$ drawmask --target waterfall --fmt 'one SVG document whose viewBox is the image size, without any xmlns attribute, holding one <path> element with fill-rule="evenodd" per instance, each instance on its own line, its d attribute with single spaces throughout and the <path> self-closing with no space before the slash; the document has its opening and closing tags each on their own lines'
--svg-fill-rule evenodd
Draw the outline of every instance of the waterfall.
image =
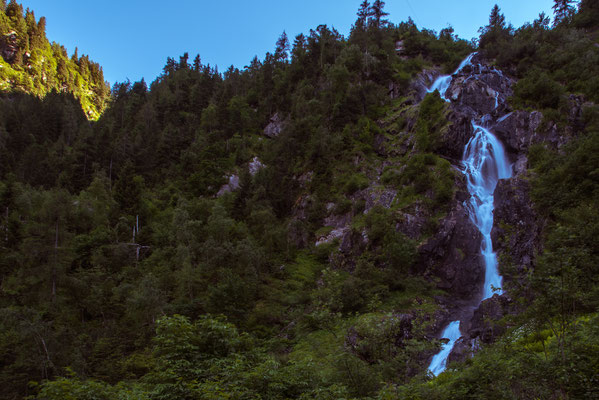
<svg viewBox="0 0 599 400">
<path fill-rule="evenodd" d="M 492 246 L 491 233 L 493 222 L 493 194 L 499 179 L 505 179 L 511 177 L 511 166 L 501 143 L 489 130 L 472 121 L 474 135 L 468 142 L 465 147 L 462 159 L 463 171 L 467 179 L 467 187 L 471 197 L 465 203 L 470 219 L 479 230 L 483 237 L 481 244 L 481 254 L 484 261 L 485 273 L 481 302 L 486 299 L 492 297 L 494 293 L 502 294 L 502 279 L 498 271 L 497 258 Z M 460 335 L 460 320 L 449 322 L 440 337 L 450 339 L 447 343 L 443 345 L 441 351 L 434 356 L 428 369 L 435 377 L 445 370 L 448 357 Z M 442 76 L 434 82 L 429 91 L 439 90 L 442 98 L 449 101 L 444 95 L 452 80 L 452 76 Z M 471 59 L 477 53 L 472 53 L 462 62 L 454 74 L 458 73 L 462 68 L 471 63 Z M 496 107 L 498 106 L 498 92 L 495 97 Z M 486 122 L 486 116 L 481 119 Z"/>
<path fill-rule="evenodd" d="M 451 101 L 445 97 L 446 92 L 450 85 L 452 81 L 452 76 L 460 72 L 464 68 L 471 63 L 472 58 L 478 53 L 474 52 L 469 55 L 463 60 L 455 71 L 450 75 L 441 76 L 435 80 L 431 86 L 427 91 L 429 93 L 433 92 L 438 89 L 441 98 L 448 102 Z"/>
<path fill-rule="evenodd" d="M 484 259 L 485 271 L 485 279 L 482 300 L 489 298 L 496 292 L 502 294 L 501 288 L 502 280 L 497 268 L 497 259 L 492 247 L 491 232 L 493 224 L 493 194 L 499 179 L 505 179 L 511 177 L 511 166 L 507 158 L 503 147 L 499 140 L 489 131 L 473 122 L 475 136 L 468 142 L 464 151 L 463 160 L 464 172 L 467 177 L 467 187 L 471 196 L 466 205 L 471 220 L 481 233 L 483 237 L 481 245 L 481 253 Z"/>
<path fill-rule="evenodd" d="M 430 370 L 432 374 L 436 376 L 440 373 L 444 371 L 446 367 L 447 359 L 453 348 L 455 343 L 461 335 L 459 327 L 460 325 L 460 321 L 452 321 L 445 329 L 442 333 L 442 337 L 450 340 L 447 343 L 443 344 L 441 351 L 434 356 L 428 369 Z"/>
</svg>

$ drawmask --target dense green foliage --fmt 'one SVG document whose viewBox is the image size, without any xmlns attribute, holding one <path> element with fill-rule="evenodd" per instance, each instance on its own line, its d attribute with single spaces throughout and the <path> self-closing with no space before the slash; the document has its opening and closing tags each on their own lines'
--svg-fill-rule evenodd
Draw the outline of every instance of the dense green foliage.
<svg viewBox="0 0 599 400">
<path fill-rule="evenodd" d="M 536 260 L 534 270 L 526 271 L 526 279 L 511 281 L 510 294 L 522 304 L 520 313 L 504 321 L 512 327 L 503 338 L 462 365 L 458 365 L 431 382 L 415 380 L 408 385 L 386 387 L 383 398 L 428 399 L 524 399 L 555 398 L 590 399 L 599 396 L 598 320 L 599 300 L 599 254 L 596 242 L 599 232 L 599 216 L 596 206 L 599 202 L 598 152 L 599 148 L 599 108 L 594 103 L 586 103 L 583 108 L 583 126 L 571 127 L 579 136 L 558 151 L 545 144 L 536 144 L 529 151 L 530 164 L 529 177 L 532 187 L 532 199 L 544 225 L 543 236 L 543 250 Z M 597 15 L 599 3 L 595 1 L 582 1 L 578 13 L 568 12 L 558 19 L 553 29 L 549 29 L 549 22 L 543 15 L 532 25 L 525 25 L 514 33 L 503 31 L 504 39 L 492 38 L 492 24 L 484 29 L 480 44 L 487 53 L 497 57 L 497 63 L 505 68 L 513 67 L 522 78 L 516 84 L 513 102 L 518 106 L 544 109 L 546 115 L 564 125 L 568 114 L 567 93 L 583 93 L 588 100 L 598 101 L 593 86 L 597 73 L 595 32 L 598 20 L 591 17 Z M 556 1 L 556 5 L 570 3 Z"/>
<path fill-rule="evenodd" d="M 81 102 L 81 106 L 89 119 L 97 119 L 105 108 L 110 92 L 109 88 L 104 80 L 102 69 L 100 65 L 92 61 L 85 55 L 79 56 L 76 50 L 70 59 L 66 49 L 58 43 L 48 41 L 45 31 L 46 21 L 43 16 L 37 22 L 33 11 L 28 9 L 24 12 L 23 7 L 14 0 L 10 0 L 7 5 L 5 0 L 0 5 L 0 90 L 5 93 L 22 92 L 42 97 L 53 91 L 72 93 Z"/>
<path fill-rule="evenodd" d="M 554 28 L 550 28 L 550 18 L 543 13 L 531 24 L 526 24 L 517 29 L 505 25 L 505 18 L 496 7 L 491 14 L 489 24 L 481 29 L 480 47 L 484 54 L 496 59 L 497 65 L 506 70 L 512 70 L 520 80 L 516 84 L 513 102 L 516 107 L 539 109 L 558 109 L 563 113 L 567 113 L 566 93 L 582 93 L 590 101 L 599 102 L 599 55 L 596 38 L 596 33 L 599 26 L 599 4 L 594 0 L 585 0 L 580 3 L 579 11 L 574 13 L 571 5 L 563 13 L 562 17 L 557 19 Z M 556 3 L 573 3 L 570 1 L 557 1 Z"/>
<path fill-rule="evenodd" d="M 507 334 L 474 358 L 432 380 L 425 372 L 426 362 L 439 345 L 429 337 L 439 309 L 435 297 L 444 293 L 419 273 L 416 247 L 434 232 L 453 199 L 456 174 L 450 163 L 437 154 L 446 125 L 446 103 L 434 92 L 417 105 L 409 83 L 423 68 L 435 66 L 450 72 L 473 48 L 455 37 L 450 27 L 437 34 L 416 28 L 412 21 L 395 25 L 386 20 L 383 1 L 363 2 L 348 39 L 324 24 L 290 42 L 284 33 L 263 60 L 256 58 L 243 71 L 232 67 L 223 73 L 187 55 L 167 61 L 162 75 L 148 86 L 145 81 L 115 84 L 110 105 L 97 122 L 88 122 L 89 101 L 73 85 L 67 93 L 27 90 L 37 96 L 14 93 L 0 101 L 0 374 L 1 398 L 80 399 L 314 399 L 593 398 L 599 383 L 597 315 L 599 256 L 593 240 L 599 233 L 597 164 L 599 122 L 596 105 L 585 107 L 585 125 L 579 137 L 559 152 L 540 145 L 530 149 L 530 177 L 534 203 L 545 220 L 544 249 L 533 272 L 509 293 L 529 307 L 510 319 Z M 555 110 L 553 116 L 567 112 L 566 94 L 588 88 L 563 76 L 591 66 L 594 53 L 578 63 L 568 57 L 573 42 L 588 50 L 596 2 L 584 0 L 580 13 L 569 14 L 552 29 L 545 20 L 514 32 L 495 8 L 489 26 L 482 29 L 480 48 L 520 76 L 513 100 L 517 106 Z M 416 209 L 427 217 L 419 237 L 412 240 L 397 230 L 404 214 Z M 335 220 L 351 217 L 349 250 L 339 237 L 323 240 L 335 230 Z M 5 13 L 16 21 L 24 13 L 12 1 Z M 275 139 L 262 134 L 268 124 L 281 128 Z M 65 58 L 69 76 L 76 80 L 76 62 Z M 238 177 L 238 189 L 227 193 L 221 187 Z M 393 199 L 386 207 L 376 201 L 391 192 Z M 522 54 L 530 40 L 544 43 Z M 563 64 L 553 64 L 557 53 Z"/>
<path fill-rule="evenodd" d="M 413 356 L 434 347 L 424 336 L 424 322 L 435 309 L 430 285 L 412 272 L 416 242 L 395 231 L 396 211 L 376 206 L 364 214 L 364 200 L 353 201 L 351 196 L 363 196 L 364 190 L 384 190 L 372 185 L 376 166 L 385 160 L 375 150 L 375 139 L 388 135 L 376 121 L 390 110 L 405 107 L 402 99 L 392 102 L 388 95 L 389 82 L 397 81 L 397 95 L 409 95 L 409 81 L 425 66 L 440 64 L 450 71 L 472 48 L 448 31 L 438 37 L 431 31 L 419 31 L 411 21 L 396 26 L 385 21 L 382 1 L 356 22 L 349 39 L 324 25 L 290 43 L 284 34 L 262 61 L 255 58 L 243 72 L 232 67 L 222 74 L 197 58 L 168 59 L 162 75 L 148 87 L 144 81 L 114 85 L 110 106 L 98 121 L 90 124 L 72 94 L 52 93 L 42 98 L 16 94 L 0 104 L 0 124 L 3 128 L 0 221 L 4 234 L 0 250 L 2 291 L 0 314 L 1 396 L 11 398 L 39 392 L 41 398 L 233 398 L 322 398 L 373 395 L 384 381 L 406 380 L 423 367 L 424 359 Z M 389 182 L 399 190 L 404 186 L 402 208 L 421 201 L 428 209 L 452 196 L 453 174 L 438 156 L 428 153 L 426 172 L 416 167 L 406 182 Z M 355 217 L 354 235 L 367 234 L 372 240 L 353 261 L 330 262 L 335 243 L 312 246 L 321 233 L 332 230 L 323 223 L 330 202 L 338 215 L 349 213 Z M 400 311 L 422 316 L 423 325 L 409 343 L 386 348 L 385 341 L 397 333 Z M 444 173 L 450 187 L 430 193 L 419 181 Z M 272 118 L 282 121 L 282 133 L 274 140 L 261 135 Z M 418 126 L 434 139 L 441 114 L 429 122 L 423 112 Z M 239 176 L 239 190 L 214 197 L 231 174 Z M 344 339 L 350 329 L 360 331 L 360 349 L 346 349 Z M 393 161 L 399 166 L 421 156 L 416 147 Z M 251 174 L 247 166 L 256 156 L 266 166 Z M 394 45 L 403 39 L 409 58 L 401 58 Z M 380 323 L 389 328 L 384 336 L 375 328 Z M 28 384 L 50 379 L 40 386 Z"/>
</svg>

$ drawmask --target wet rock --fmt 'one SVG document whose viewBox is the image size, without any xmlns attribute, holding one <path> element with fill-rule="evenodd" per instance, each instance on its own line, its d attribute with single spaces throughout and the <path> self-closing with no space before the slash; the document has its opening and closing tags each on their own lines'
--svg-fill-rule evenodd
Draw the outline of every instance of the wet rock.
<svg viewBox="0 0 599 400">
<path fill-rule="evenodd" d="M 514 80 L 500 71 L 489 65 L 477 55 L 472 60 L 472 65 L 466 67 L 453 77 L 452 81 L 446 93 L 446 97 L 452 101 L 452 108 L 457 109 L 464 113 L 480 117 L 484 115 L 499 114 L 504 113 L 507 108 L 506 103 L 506 99 L 513 94 L 512 88 Z"/>
<path fill-rule="evenodd" d="M 496 135 L 507 147 L 512 153 L 517 153 L 526 152 L 532 143 L 540 140 L 537 137 L 537 131 L 541 124 L 543 117 L 540 112 L 527 112 L 518 110 L 501 117 L 493 127 L 492 130 Z"/>
<path fill-rule="evenodd" d="M 269 123 L 264 129 L 263 134 L 268 137 L 273 138 L 278 137 L 284 128 L 285 123 L 283 119 L 279 113 L 275 113 L 270 119 Z"/>
<path fill-rule="evenodd" d="M 430 70 L 425 70 L 416 76 L 411 82 L 409 86 L 408 90 L 414 99 L 416 103 L 422 101 L 428 92 L 428 89 L 433 83 L 441 74 L 439 70 L 435 69 L 428 69 Z"/>
<path fill-rule="evenodd" d="M 506 180 L 500 180 L 495 190 L 494 197 L 494 224 L 491 234 L 494 248 L 498 256 L 500 271 L 506 281 L 522 276 L 534 265 L 535 255 L 540 249 L 541 243 L 541 232 L 543 223 L 534 208 L 530 196 L 530 183 L 524 178 L 516 177 Z M 511 264 L 516 268 L 515 272 L 505 267 Z"/>
<path fill-rule="evenodd" d="M 436 234 L 419 247 L 419 265 L 424 266 L 429 273 L 439 278 L 438 288 L 447 290 L 452 297 L 459 299 L 469 299 L 476 293 L 480 292 L 482 283 L 484 279 L 484 271 L 480 253 L 481 234 L 470 220 L 467 211 L 461 203 L 457 203 L 447 217 L 442 220 Z"/>
<path fill-rule="evenodd" d="M 460 175 L 456 179 L 456 184 L 458 188 L 454 202 L 448 215 L 440 221 L 436 234 L 418 247 L 418 265 L 423 269 L 422 273 L 439 278 L 438 288 L 447 290 L 453 301 L 462 300 L 470 300 L 480 292 L 484 278 L 484 267 L 480 252 L 480 247 L 482 236 L 469 217 L 468 212 L 464 206 L 464 201 L 469 197 L 464 176 Z"/>
<path fill-rule="evenodd" d="M 471 137 L 473 136 L 472 115 L 464 113 L 460 111 L 454 110 L 448 116 L 450 123 L 448 127 L 442 136 L 441 141 L 441 145 L 438 151 L 442 155 L 451 160 L 452 164 L 459 165 L 461 161 L 465 147 Z"/>
<path fill-rule="evenodd" d="M 505 315 L 513 313 L 513 309 L 507 296 L 503 295 L 502 296 L 495 294 L 494 296 L 481 302 L 480 306 L 476 309 L 471 320 L 467 330 L 467 334 L 470 339 L 478 338 L 483 343 L 488 344 L 493 342 L 506 331 L 506 325 L 500 321 Z"/>
<path fill-rule="evenodd" d="M 480 349 L 480 341 L 478 337 L 473 339 L 463 336 L 457 340 L 448 358 L 448 363 L 450 364 L 456 362 L 462 362 L 473 357 L 476 352 Z"/>
<path fill-rule="evenodd" d="M 555 123 L 543 120 L 543 114 L 537 111 L 529 112 L 519 110 L 510 113 L 498 119 L 491 129 L 496 135 L 507 147 L 510 152 L 520 154 L 518 155 L 526 154 L 531 145 L 538 143 L 544 143 L 555 149 L 559 149 L 572 138 L 575 133 L 571 127 L 579 124 L 579 129 L 583 129 L 581 119 L 576 123 L 571 123 L 569 128 L 570 132 L 565 134 L 559 131 Z M 575 108 L 572 112 L 573 118 L 582 118 L 582 111 Z"/>
</svg>

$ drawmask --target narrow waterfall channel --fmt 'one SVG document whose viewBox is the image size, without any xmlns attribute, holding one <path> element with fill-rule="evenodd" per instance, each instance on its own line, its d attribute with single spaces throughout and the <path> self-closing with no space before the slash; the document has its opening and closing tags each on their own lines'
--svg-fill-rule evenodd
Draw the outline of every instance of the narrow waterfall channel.
<svg viewBox="0 0 599 400">
<path fill-rule="evenodd" d="M 475 135 L 467 144 L 464 152 L 463 159 L 464 172 L 467 177 L 467 186 L 471 197 L 466 205 L 472 221 L 482 234 L 481 253 L 484 259 L 485 271 L 485 279 L 483 289 L 483 295 L 481 301 L 491 297 L 495 293 L 501 294 L 502 280 L 497 267 L 497 258 L 492 246 L 491 233 L 493 225 L 493 213 L 494 191 L 499 179 L 505 179 L 511 177 L 511 167 L 501 143 L 490 131 L 473 123 Z"/>
<path fill-rule="evenodd" d="M 474 135 L 468 142 L 465 147 L 462 159 L 463 172 L 467 179 L 467 187 L 471 197 L 465 204 L 469 214 L 470 219 L 482 234 L 481 253 L 485 268 L 485 279 L 482 294 L 479 303 L 488 298 L 492 297 L 494 293 L 502 294 L 502 279 L 498 271 L 497 258 L 492 246 L 491 233 L 493 225 L 493 194 L 499 179 L 505 179 L 511 177 L 511 166 L 501 143 L 489 130 L 479 125 L 473 120 Z M 433 358 L 428 369 L 435 377 L 445 370 L 448 358 L 456 342 L 461 337 L 460 326 L 460 321 L 456 320 L 449 323 L 440 336 L 448 340 Z M 439 90 L 441 97 L 446 101 L 451 101 L 444 96 L 452 81 L 452 76 L 440 76 L 427 91 Z M 471 63 L 473 56 L 477 53 L 472 53 L 463 61 L 453 75 L 457 74 L 467 65 Z M 498 105 L 498 95 L 495 99 L 495 109 Z"/>
<path fill-rule="evenodd" d="M 441 98 L 448 102 L 450 101 L 445 96 L 446 92 L 450 85 L 452 81 L 452 76 L 458 73 L 465 67 L 470 64 L 472 59 L 477 53 L 475 52 L 470 54 L 467 58 L 463 60 L 455 71 L 450 75 L 441 76 L 434 81 L 432 85 L 427 91 L 429 93 L 433 92 L 438 89 Z"/>
</svg>

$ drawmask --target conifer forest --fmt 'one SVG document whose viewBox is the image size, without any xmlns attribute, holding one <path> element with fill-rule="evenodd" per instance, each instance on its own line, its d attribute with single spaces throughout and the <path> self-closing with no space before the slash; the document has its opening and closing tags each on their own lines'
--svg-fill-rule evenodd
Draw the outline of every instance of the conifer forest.
<svg viewBox="0 0 599 400">
<path fill-rule="evenodd" d="M 291 38 L 284 31 L 269 52 L 223 72 L 188 53 L 167 58 L 161 74 L 153 81 L 107 83 L 99 63 L 46 37 L 46 19 L 14 1 L 1 0 L 0 13 L 0 399 L 78 400 L 489 399 L 599 399 L 599 0 L 554 0 L 553 15 L 540 14 L 535 20 L 515 28 L 497 4 L 475 40 L 461 40 L 450 26 L 438 32 L 417 27 L 412 19 L 396 23 L 381 0 L 362 0 L 348 36 L 324 24 Z"/>
</svg>

